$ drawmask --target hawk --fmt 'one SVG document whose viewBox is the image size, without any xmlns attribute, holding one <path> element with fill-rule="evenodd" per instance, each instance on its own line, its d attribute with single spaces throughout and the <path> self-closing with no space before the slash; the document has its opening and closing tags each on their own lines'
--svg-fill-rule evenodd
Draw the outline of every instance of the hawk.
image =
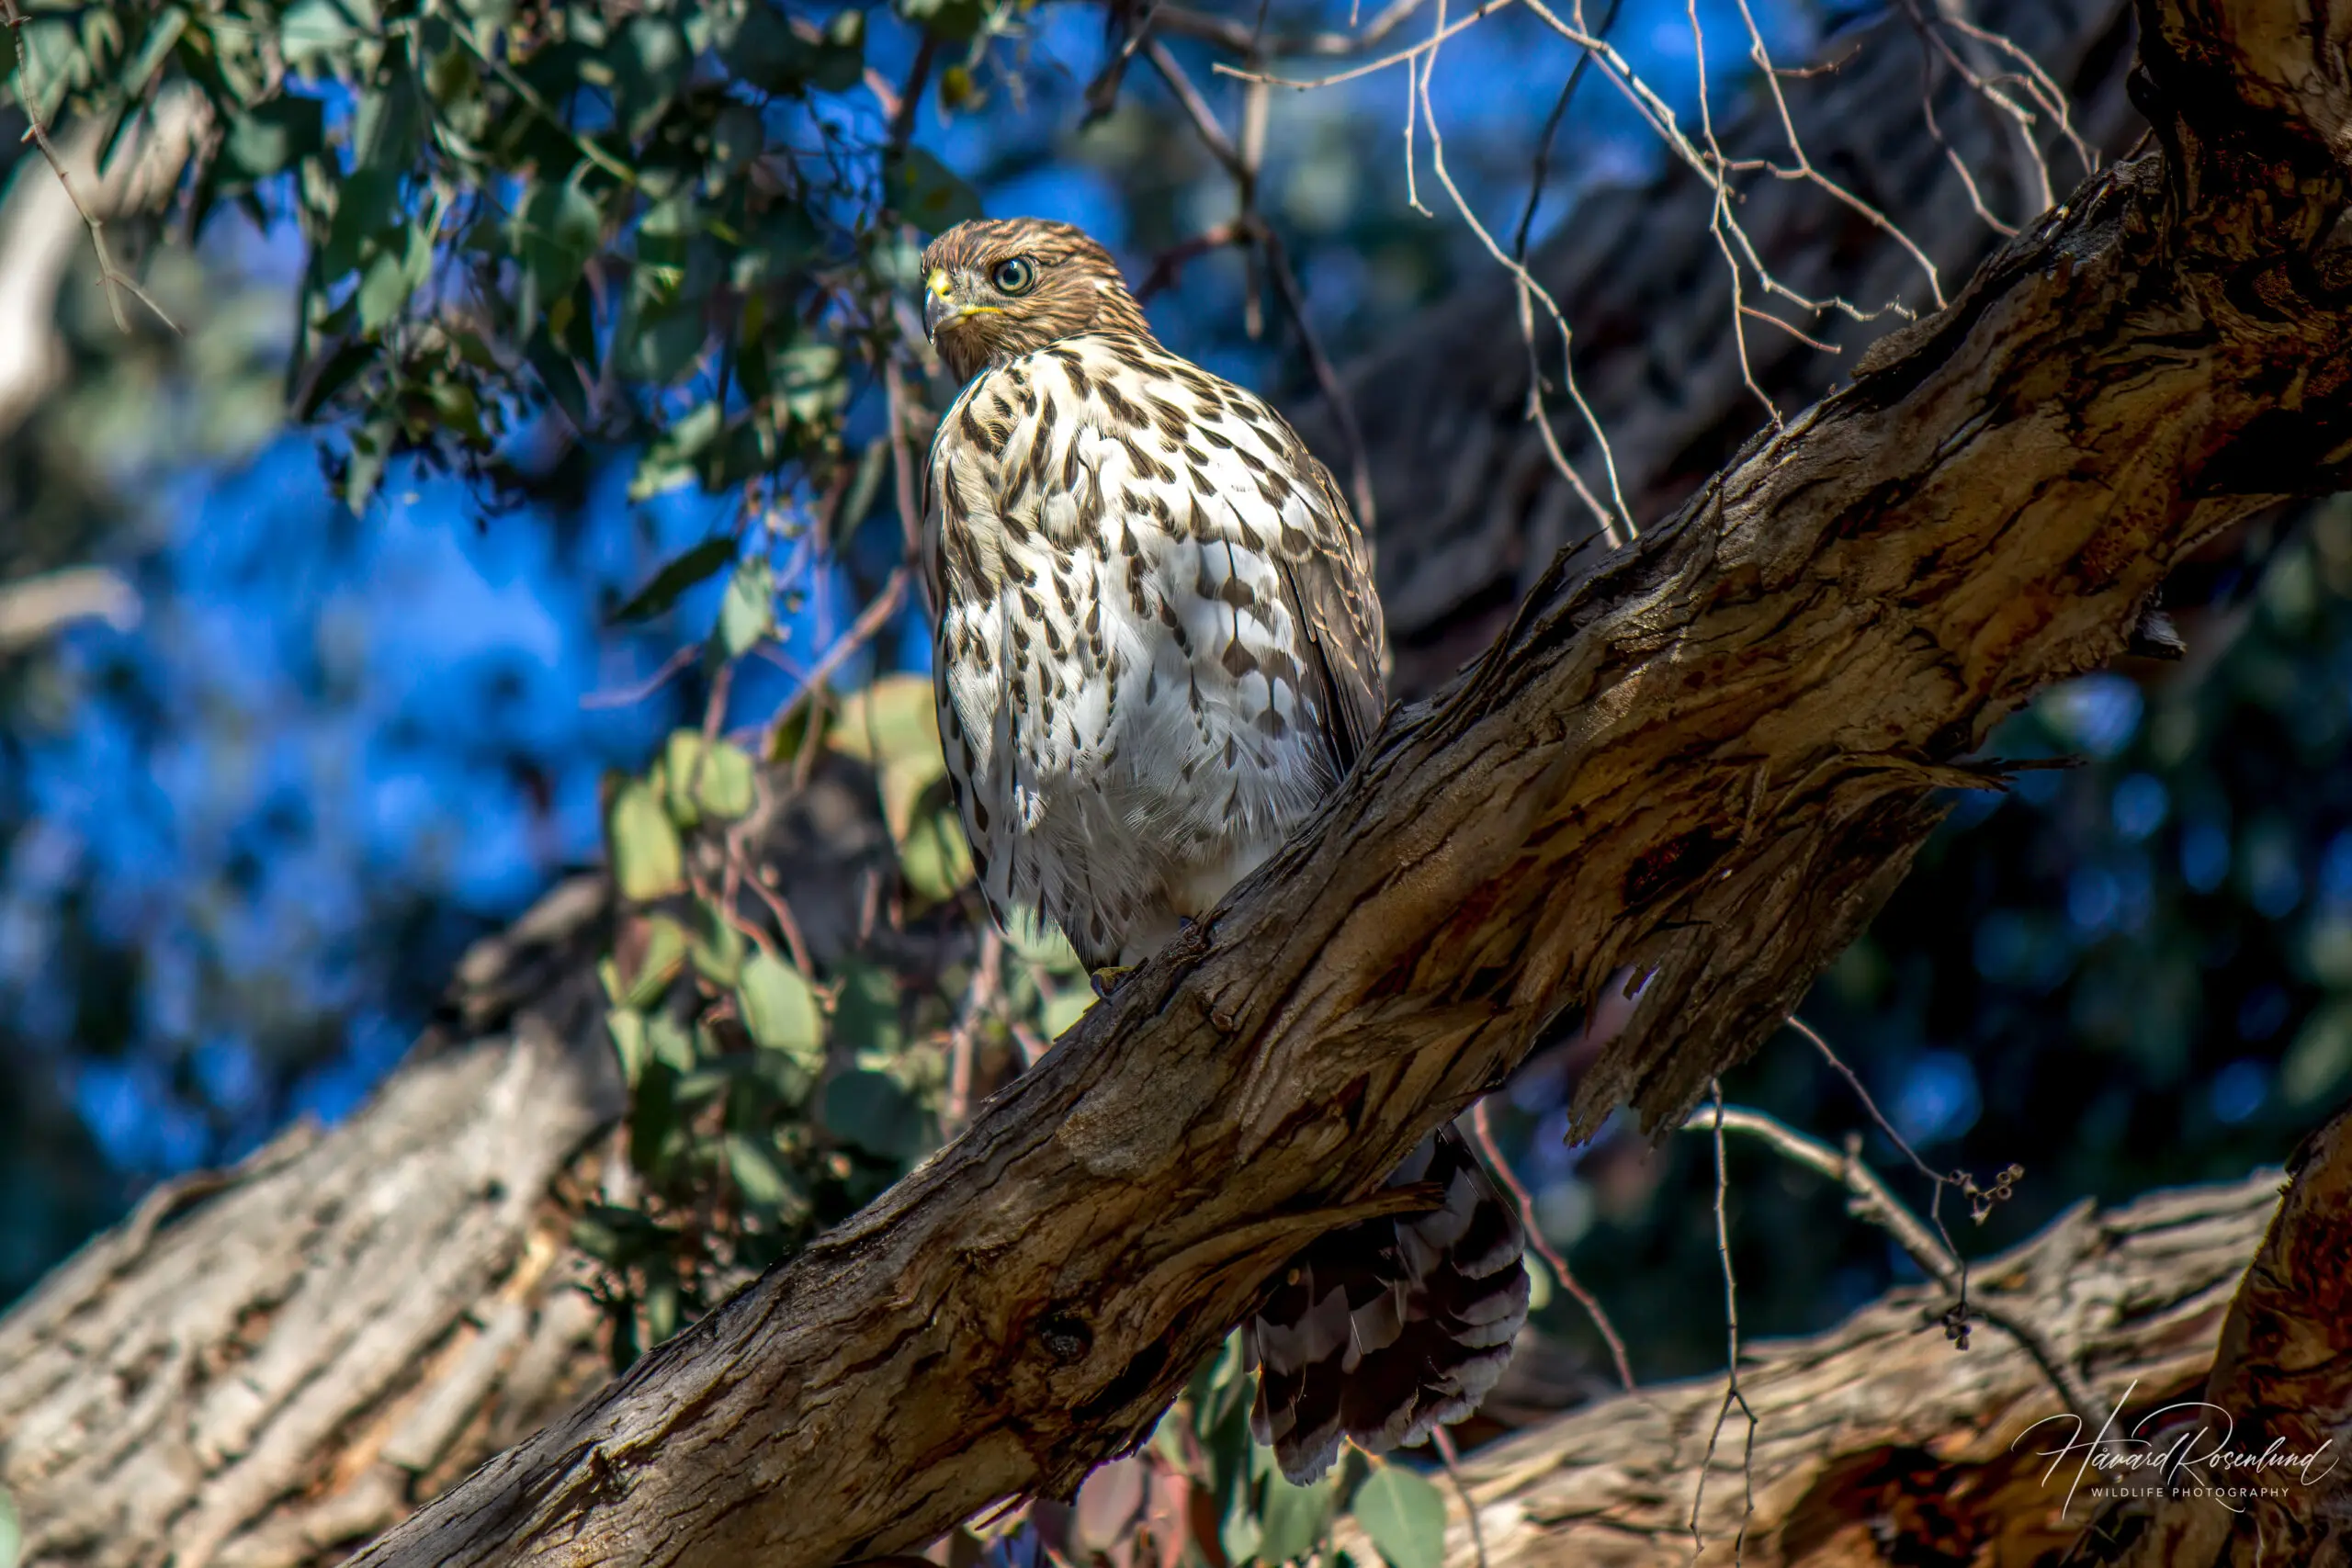
<svg viewBox="0 0 2352 1568">
<path fill-rule="evenodd" d="M 1162 348 L 1107 252 L 1068 224 L 1019 220 L 967 221 L 940 235 L 923 254 L 925 328 L 961 392 L 939 423 L 925 478 L 922 575 L 937 619 L 933 684 L 947 769 L 987 900 L 997 921 L 1052 922 L 1104 987 L 1211 909 L 1331 793 L 1354 762 L 1385 710 L 1384 627 L 1363 541 L 1329 471 L 1266 402 Z M 1251 1426 L 1291 1479 L 1305 1483 L 1329 1469 L 1344 1437 L 1374 1450 L 1411 1443 L 1474 1409 L 1506 1363 L 1529 1298 L 1520 1224 L 1458 1134 L 1446 1127 L 1419 1147 L 1391 1182 L 1432 1181 L 1446 1196 L 1436 1212 L 1347 1226 L 1312 1243 L 1271 1287 L 1244 1336 L 1261 1374 Z"/>
</svg>

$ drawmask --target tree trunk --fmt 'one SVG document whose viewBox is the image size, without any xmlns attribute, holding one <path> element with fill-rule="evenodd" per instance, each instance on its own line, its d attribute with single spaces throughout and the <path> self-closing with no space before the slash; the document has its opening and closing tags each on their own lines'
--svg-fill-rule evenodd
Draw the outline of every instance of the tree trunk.
<svg viewBox="0 0 2352 1568">
<path fill-rule="evenodd" d="M 1755 1417 L 1753 1438 L 1738 1406 L 1725 1413 L 1723 1377 L 1646 1390 L 1585 1408 L 1497 1442 L 1464 1462 L 1459 1480 L 1478 1510 L 1477 1535 L 1449 1488 L 1449 1568 L 1708 1568 L 1738 1561 L 1756 1568 L 2015 1568 L 2054 1563 L 2105 1523 L 2097 1469 L 2078 1477 L 2082 1456 L 2048 1457 L 2073 1436 L 2075 1421 L 2048 1377 L 2011 1337 L 1980 1325 L 1962 1351 L 1939 1328 L 1945 1293 L 1927 1287 L 1896 1291 L 1819 1337 L 1750 1346 L 1740 1366 L 1739 1393 Z M 2234 1293 L 2280 1201 L 2275 1172 L 2240 1184 L 2159 1193 L 2104 1213 L 2082 1204 L 2022 1248 L 1976 1266 L 1972 1288 L 1980 1298 L 2037 1325 L 2068 1365 L 2085 1370 L 2098 1402 L 2093 1419 L 2121 1410 L 2120 1427 L 2206 1389 Z M 2274 1410 L 2233 1403 L 2243 1437 Z M 2352 1219 L 2337 1197 L 2331 1234 L 2343 1246 Z M 1350 1531 L 1338 1542 L 1362 1562 L 1375 1555 Z M 2314 1293 L 2296 1303 L 2303 1314 L 2332 1310 L 2335 1303 Z"/>
<path fill-rule="evenodd" d="M 458 966 L 447 1018 L 357 1114 L 330 1133 L 299 1125 L 236 1168 L 166 1184 L 0 1319 L 0 1482 L 20 1515 L 25 1562 L 109 1568 L 296 1568 L 336 1560 L 608 1380 L 608 1341 L 570 1243 L 569 1198 L 624 1177 L 604 1137 L 622 1101 L 594 964 L 606 944 L 609 893 L 598 876 L 564 883 Z M 888 852 L 870 775 L 831 763 L 756 829 L 762 858 L 808 878 L 795 900 L 808 940 L 830 958 L 848 947 L 856 926 L 855 887 Z"/>
<path fill-rule="evenodd" d="M 1538 1032 L 1628 967 L 1652 975 L 1643 1006 L 1579 1085 L 1577 1126 L 1625 1100 L 1662 1127 L 1764 1035 L 1884 897 L 1937 818 L 1931 790 L 1985 782 L 1961 761 L 2033 691 L 2109 660 L 2180 553 L 2262 503 L 2341 486 L 2352 441 L 2350 0 L 2145 0 L 2143 68 L 2164 147 L 2093 177 L 1984 267 L 1951 308 L 1872 345 L 1852 384 L 1759 443 L 1668 525 L 1589 570 L 1555 561 L 1497 648 L 1431 703 L 1392 716 L 1338 797 L 1211 919 L 1145 965 L 951 1144 L 875 1204 L 652 1353 L 598 1400 L 490 1462 L 364 1553 L 370 1564 L 743 1562 L 806 1568 L 913 1547 L 1001 1496 L 1069 1491 L 1094 1463 L 1143 1439 L 1182 1381 L 1254 1302 L 1269 1272 L 1316 1229 L 1412 1197 L 1377 1186 L 1418 1140 L 1506 1073 Z"/>
</svg>

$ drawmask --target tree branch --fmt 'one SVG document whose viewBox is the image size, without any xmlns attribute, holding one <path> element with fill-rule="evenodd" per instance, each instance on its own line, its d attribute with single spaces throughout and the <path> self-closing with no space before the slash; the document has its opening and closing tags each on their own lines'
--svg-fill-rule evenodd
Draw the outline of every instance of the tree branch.
<svg viewBox="0 0 2352 1568">
<path fill-rule="evenodd" d="M 1579 1084 L 1577 1127 L 1629 1100 L 1653 1128 L 1679 1119 L 1711 1077 L 1749 1051 L 1883 900 L 1939 816 L 1930 792 L 1983 777 L 1957 764 L 2035 690 L 2112 658 L 2170 563 L 2201 538 L 2279 496 L 2341 488 L 2352 446 L 2352 210 L 2336 93 L 2348 1 L 2238 0 L 2189 14 L 2150 3 L 2147 95 L 2167 147 L 2094 177 L 1985 265 L 1951 309 L 1879 344 L 1846 389 L 1753 446 L 1671 523 L 1596 567 L 1565 556 L 1545 572 L 1502 642 L 1434 701 L 1395 713 L 1340 795 L 1212 919 L 1137 972 L 947 1147 L 862 1213 L 643 1359 L 601 1400 L 490 1463 L 363 1555 L 368 1564 L 755 1562 L 792 1568 L 913 1547 L 1001 1496 L 1070 1490 L 1094 1462 L 1137 1442 L 1280 1262 L 1624 967 L 1656 972 L 1639 1010 Z"/>
<path fill-rule="evenodd" d="M 1752 1464 L 1758 1508 L 1746 1517 L 1739 1453 L 1719 1451 L 1700 1522 L 1705 1568 L 1733 1564 L 1736 1532 L 1747 1526 L 1747 1568 L 1881 1568 L 2064 1562 L 2068 1546 L 2100 1529 L 2095 1466 L 2069 1502 L 2079 1454 L 2056 1468 L 2038 1452 L 2064 1441 L 2071 1419 L 2029 1353 L 1988 1335 L 1963 1353 L 1936 1331 L 1942 1292 L 1925 1286 L 1894 1291 L 1820 1336 L 1756 1345 L 1740 1383 L 1759 1420 Z M 2279 1198 L 2273 1171 L 2236 1184 L 2164 1191 L 2108 1211 L 2079 1204 L 2025 1246 L 1979 1265 L 1981 1277 L 2008 1309 L 2047 1323 L 2067 1359 L 2094 1366 L 2098 1418 L 2120 1406 L 2125 1427 L 2168 1402 L 2195 1397 L 2229 1338 L 2223 1324 Z M 1703 1438 L 1724 1386 L 1721 1375 L 1642 1390 L 1567 1413 L 1494 1443 L 1464 1460 L 1463 1481 L 1479 1517 L 1487 1568 L 1690 1568 L 1690 1513 Z M 1445 1557 L 1451 1568 L 1476 1568 L 1466 1510 L 1450 1500 Z M 1334 1544 L 1363 1562 L 1374 1556 L 1350 1525 Z M 2238 1406 L 2241 1435 L 2254 1432 L 2256 1412 Z M 2290 1551 L 2272 1563 L 2312 1562 Z"/>
</svg>

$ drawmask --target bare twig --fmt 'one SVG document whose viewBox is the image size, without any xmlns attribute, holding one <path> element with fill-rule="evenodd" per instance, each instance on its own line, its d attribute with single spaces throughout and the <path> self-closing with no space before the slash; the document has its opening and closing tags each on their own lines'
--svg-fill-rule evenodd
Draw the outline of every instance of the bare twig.
<svg viewBox="0 0 2352 1568">
<path fill-rule="evenodd" d="M 909 578 L 908 568 L 903 562 L 893 569 L 881 590 L 870 600 L 852 625 L 810 670 L 803 686 L 763 728 L 774 736 L 796 716 L 803 704 L 812 701 L 836 671 L 875 637 L 903 604 Z"/>
<path fill-rule="evenodd" d="M 31 54 L 23 34 L 26 20 L 14 0 L 0 0 L 0 22 L 15 35 L 18 85 L 17 98 L 27 119 L 27 136 L 34 141 L 89 233 L 115 325 L 123 333 L 130 330 L 122 301 L 124 293 L 136 299 L 167 328 L 177 334 L 183 329 L 135 280 L 118 267 L 106 237 L 104 220 L 84 200 L 67 164 L 55 146 L 39 107 L 41 92 L 34 78 Z"/>
<path fill-rule="evenodd" d="M 1374 527 L 1375 514 L 1369 455 L 1351 400 L 1343 382 L 1322 348 L 1308 316 L 1305 298 L 1280 237 L 1261 220 L 1253 219 L 1259 244 L 1264 251 L 1276 290 L 1295 330 L 1317 385 L 1338 422 L 1349 458 L 1351 496 L 1361 525 L 1368 535 Z"/>
<path fill-rule="evenodd" d="M 1724 1130 L 1753 1135 L 1787 1158 L 1844 1187 L 1849 1195 L 1849 1211 L 1858 1218 L 1884 1229 L 1929 1278 L 1952 1295 L 1962 1310 L 1994 1324 L 2010 1336 L 2046 1375 L 2066 1408 L 2098 1429 L 2097 1404 L 2086 1381 L 2040 1328 L 2004 1311 L 1969 1301 L 1966 1261 L 1894 1195 L 1861 1157 L 1858 1138 L 1841 1153 L 1761 1111 L 1721 1105 L 1721 1100 L 1686 1122 L 1686 1130 L 1712 1131 L 1719 1145 Z M 1954 1336 L 1964 1348 L 1965 1337 Z"/>
<path fill-rule="evenodd" d="M 698 644 L 688 644 L 673 651 L 652 674 L 628 685 L 586 693 L 579 699 L 581 708 L 593 710 L 628 706 L 647 699 L 692 663 L 701 650 Z"/>
<path fill-rule="evenodd" d="M 1258 27 L 1171 5 L 1161 5 L 1154 11 L 1154 26 L 1160 31 L 1216 44 L 1240 55 L 1255 54 L 1270 58 L 1296 57 L 1345 58 L 1373 48 L 1421 7 L 1427 0 L 1394 0 L 1368 24 L 1354 33 L 1329 31 L 1264 38 Z"/>
<path fill-rule="evenodd" d="M 1527 1237 L 1560 1285 L 1579 1303 L 1609 1348 L 1621 1385 L 1630 1393 L 1637 1385 L 1624 1342 L 1600 1303 L 1580 1281 L 1538 1225 L 1532 1198 L 1501 1151 L 1490 1125 L 1485 1099 L 1478 1100 L 1472 1112 L 1473 1126 L 1482 1152 L 1514 1200 Z"/>
<path fill-rule="evenodd" d="M 983 928 L 978 958 L 950 1041 L 950 1080 L 942 1122 L 950 1132 L 960 1128 L 969 1116 L 975 1048 L 979 1022 L 995 1005 L 1001 991 L 1001 964 L 1005 945 L 1001 933 L 990 923 Z"/>
<path fill-rule="evenodd" d="M 1741 1522 L 1735 1541 L 1735 1563 L 1743 1552 L 1747 1522 L 1755 1511 L 1753 1459 L 1758 1420 L 1742 1392 L 1739 1380 L 1739 1334 L 1736 1280 L 1728 1241 L 1727 1198 L 1727 1168 L 1724 1138 L 1724 1111 L 1719 1080 L 1710 1079 L 1715 1180 L 1713 1209 L 1717 1248 L 1724 1289 L 1726 1337 L 1726 1383 L 1699 1468 L 1688 1524 L 1693 1543 L 1692 1562 L 1695 1566 L 1706 1547 L 1700 1522 L 1708 1475 L 1724 1422 L 1736 1406 L 1747 1422 L 1743 1465 L 1747 1491 Z"/>
<path fill-rule="evenodd" d="M 1489 1568 L 1489 1560 L 1477 1508 L 1460 1467 L 1457 1449 L 1450 1433 L 1442 1425 L 1431 1428 L 1431 1438 L 1445 1471 L 1461 1502 L 1478 1568 Z"/>
</svg>

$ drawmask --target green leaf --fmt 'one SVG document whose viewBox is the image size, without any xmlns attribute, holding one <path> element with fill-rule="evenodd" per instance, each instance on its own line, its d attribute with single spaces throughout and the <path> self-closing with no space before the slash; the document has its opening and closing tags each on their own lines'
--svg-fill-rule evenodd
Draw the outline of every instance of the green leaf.
<svg viewBox="0 0 2352 1568">
<path fill-rule="evenodd" d="M 841 964 L 838 973 L 839 988 L 833 1013 L 834 1032 L 853 1051 L 878 1051 L 886 1054 L 897 1052 L 903 1044 L 898 980 L 893 972 L 874 964 L 854 961 Z"/>
<path fill-rule="evenodd" d="M 838 12 L 825 24 L 823 43 L 817 51 L 811 84 L 820 91 L 833 93 L 846 92 L 862 81 L 865 68 L 865 17 L 860 9 L 845 8 Z"/>
<path fill-rule="evenodd" d="M 648 620 L 667 611 L 683 592 L 710 578 L 734 559 L 739 543 L 732 536 L 720 536 L 703 541 L 662 566 L 647 584 L 611 615 L 609 625 Z"/>
<path fill-rule="evenodd" d="M 806 46 L 795 38 L 786 19 L 767 0 L 749 0 L 742 19 L 728 39 L 720 56 L 723 63 L 733 75 L 760 91 L 784 95 L 797 95 L 802 88 L 808 65 Z"/>
<path fill-rule="evenodd" d="M 630 1162 L 639 1171 L 653 1176 L 661 1170 L 671 1138 L 677 1130 L 673 1098 L 674 1074 L 657 1065 L 650 1064 L 634 1089 L 629 1120 Z"/>
<path fill-rule="evenodd" d="M 395 430 L 389 420 L 380 418 L 372 420 L 350 433 L 351 454 L 345 475 L 345 503 L 354 513 L 363 513 L 380 480 L 390 456 Z"/>
<path fill-rule="evenodd" d="M 877 766 L 902 761 L 919 764 L 924 758 L 942 759 L 933 679 L 926 675 L 895 674 L 883 676 L 843 696 L 827 730 L 827 744 L 845 756 Z"/>
<path fill-rule="evenodd" d="M 1226 1514 L 1219 1530 L 1219 1542 L 1227 1560 L 1237 1564 L 1255 1560 L 1259 1551 L 1261 1534 L 1257 1518 L 1249 1506 L 1246 1493 L 1235 1498 L 1234 1504 Z"/>
<path fill-rule="evenodd" d="M 644 1300 L 647 1331 L 650 1343 L 659 1344 L 672 1336 L 679 1326 L 682 1302 L 678 1280 L 665 1272 L 658 1272 L 649 1279 Z"/>
<path fill-rule="evenodd" d="M 839 1136 L 878 1156 L 902 1161 L 911 1160 L 926 1151 L 933 1136 L 930 1121 L 905 1089 L 888 1074 L 857 1069 L 838 1076 L 826 1086 L 822 1112 L 825 1124 Z"/>
<path fill-rule="evenodd" d="M 764 284 L 788 284 L 820 249 L 820 235 L 808 214 L 797 205 L 772 209 L 759 220 L 747 235 L 732 267 L 732 281 L 739 289 L 749 290 Z"/>
<path fill-rule="evenodd" d="M 700 731 L 683 728 L 673 731 L 666 740 L 659 772 L 670 814 L 682 828 L 694 826 L 707 815 L 727 818 L 740 817 L 751 809 L 752 765 L 749 756 L 724 739 L 707 747 Z"/>
<path fill-rule="evenodd" d="M 900 866 L 908 886 L 925 905 L 945 902 L 973 880 L 976 870 L 965 832 L 955 813 L 944 809 L 925 815 L 899 847 Z"/>
<path fill-rule="evenodd" d="M 600 248 L 602 218 L 596 204 L 576 183 L 568 180 L 560 184 L 540 183 L 532 189 L 513 222 L 511 245 L 524 271 L 526 287 L 520 312 L 526 321 L 543 313 L 579 281 L 587 262 Z"/>
<path fill-rule="evenodd" d="M 824 1053 L 824 1023 L 814 993 L 799 972 L 763 949 L 751 953 L 744 962 L 737 991 L 740 1012 L 746 1029 L 760 1046 L 786 1054 L 811 1073 L 822 1066 Z"/>
<path fill-rule="evenodd" d="M 624 1072 L 625 1081 L 633 1089 L 639 1081 L 649 1057 L 643 1015 L 631 1007 L 615 1007 L 606 1012 L 607 1025 Z"/>
<path fill-rule="evenodd" d="M 1294 1486 L 1276 1470 L 1265 1476 L 1259 1509 L 1261 1537 L 1256 1554 L 1268 1564 L 1303 1561 L 1325 1540 L 1335 1506 L 1336 1480 L 1329 1475 L 1306 1487 Z"/>
<path fill-rule="evenodd" d="M 334 211 L 318 254 L 319 274 L 328 279 L 337 278 L 359 266 L 402 216 L 400 177 L 396 172 L 374 168 L 357 168 L 343 179 L 337 187 Z"/>
<path fill-rule="evenodd" d="M 748 814 L 753 805 L 753 769 L 750 755 L 732 743 L 721 739 L 707 748 L 699 731 L 682 728 L 670 735 L 662 761 L 670 814 L 682 827 L 693 825 L 706 816 L 732 820 Z"/>
<path fill-rule="evenodd" d="M 910 146 L 889 173 L 887 201 L 902 218 L 926 232 L 936 234 L 963 221 L 983 216 L 981 203 L 968 185 L 925 149 Z"/>
<path fill-rule="evenodd" d="M 1056 1039 L 1078 1022 L 1098 999 L 1089 985 L 1049 988 L 1046 995 L 1041 1021 L 1049 1040 Z"/>
<path fill-rule="evenodd" d="M 354 112 L 350 140 L 356 168 L 369 168 L 399 175 L 408 171 L 420 148 L 423 115 L 418 86 L 411 73 L 394 71 L 379 85 L 362 94 Z"/>
<path fill-rule="evenodd" d="M 649 900 L 674 893 L 684 886 L 684 851 L 677 832 L 654 789 L 644 780 L 631 780 L 616 793 L 608 814 L 607 828 L 614 874 L 623 897 L 632 900 Z"/>
<path fill-rule="evenodd" d="M 646 1014 L 645 1037 L 650 1057 L 680 1077 L 693 1072 L 697 1065 L 697 1054 L 693 1032 L 667 1009 Z"/>
<path fill-rule="evenodd" d="M 300 0 L 284 13 L 276 34 L 279 48 L 289 65 L 304 65 L 318 56 L 346 47 L 359 37 L 359 32 L 337 0 Z"/>
<path fill-rule="evenodd" d="M 1350 1508 L 1391 1568 L 1442 1568 L 1445 1511 L 1441 1491 L 1427 1479 L 1393 1462 L 1381 1464 L 1359 1488 Z"/>
<path fill-rule="evenodd" d="M 615 66 L 615 90 L 630 138 L 640 138 L 651 130 L 684 80 L 693 57 L 685 35 L 675 22 L 660 16 L 638 15 L 628 21 L 607 52 Z"/>
<path fill-rule="evenodd" d="M 919 23 L 943 39 L 953 42 L 966 42 L 978 32 L 983 15 L 983 7 L 978 0 L 899 0 L 898 10 L 909 20 Z"/>
<path fill-rule="evenodd" d="M 741 1193 L 754 1203 L 775 1211 L 797 1206 L 801 1197 L 763 1141 L 743 1133 L 729 1133 L 723 1138 L 730 1174 Z"/>
<path fill-rule="evenodd" d="M 650 443 L 630 482 L 628 496 L 634 502 L 688 482 L 695 477 L 692 460 L 723 434 L 723 412 L 718 401 L 703 403 L 673 423 Z"/>
<path fill-rule="evenodd" d="M 232 118 L 220 150 L 224 181 L 241 184 L 259 181 L 322 151 L 323 144 L 323 102 L 315 98 L 284 95 Z"/>
<path fill-rule="evenodd" d="M 701 300 L 690 299 L 668 307 L 647 307 L 632 310 L 616 344 L 618 368 L 628 378 L 666 387 L 675 382 L 695 367 L 711 335 Z"/>
<path fill-rule="evenodd" d="M 718 647 L 728 659 L 741 657 L 774 627 L 774 572 L 765 559 L 752 558 L 740 562 L 722 600 L 716 634 Z"/>
<path fill-rule="evenodd" d="M 356 297 L 362 333 L 372 333 L 399 313 L 410 296 L 404 256 L 387 251 L 379 254 L 367 267 Z"/>
</svg>

